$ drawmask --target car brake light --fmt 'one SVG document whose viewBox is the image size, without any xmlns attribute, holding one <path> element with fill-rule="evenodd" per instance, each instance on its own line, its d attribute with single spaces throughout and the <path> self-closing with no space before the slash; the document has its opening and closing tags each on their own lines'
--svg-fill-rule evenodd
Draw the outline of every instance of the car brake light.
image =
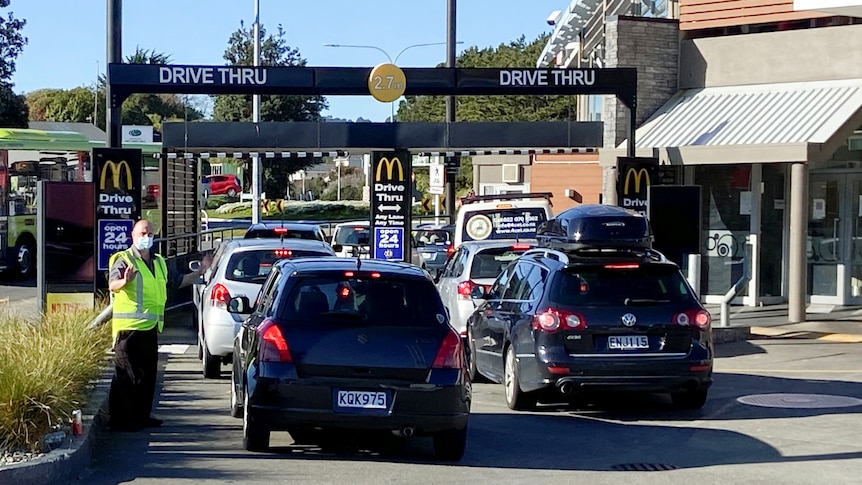
<svg viewBox="0 0 862 485">
<path fill-rule="evenodd" d="M 222 284 L 216 284 L 213 288 L 211 292 L 211 300 L 214 307 L 223 309 L 227 309 L 227 303 L 231 297 L 229 292 L 227 288 Z"/>
<path fill-rule="evenodd" d="M 279 234 L 283 234 L 288 232 L 288 230 L 287 228 L 279 227 L 278 228 L 274 228 L 274 233 Z"/>
<path fill-rule="evenodd" d="M 533 247 L 529 244 L 522 243 L 512 244 L 512 249 L 515 250 L 527 250 Z"/>
<path fill-rule="evenodd" d="M 534 317 L 532 323 L 532 328 L 548 333 L 553 333 L 561 329 L 582 330 L 587 327 L 586 322 L 583 316 L 573 312 L 553 309 L 548 309 L 538 313 Z"/>
<path fill-rule="evenodd" d="M 288 345 L 279 327 L 271 320 L 265 320 L 257 330 L 260 337 L 259 360 L 263 362 L 273 362 L 292 363 L 293 361 Z"/>
<path fill-rule="evenodd" d="M 499 209 L 508 209 L 513 207 L 513 205 L 512 204 L 504 203 L 502 204 L 496 204 L 496 206 L 495 207 Z"/>
<path fill-rule="evenodd" d="M 635 263 L 630 263 L 632 264 L 610 264 L 604 265 L 605 270 L 606 269 L 637 269 L 639 268 L 639 264 Z"/>
<path fill-rule="evenodd" d="M 694 309 L 678 313 L 673 318 L 672 323 L 681 326 L 687 326 L 691 325 L 702 329 L 709 328 L 711 321 L 711 316 L 706 310 L 700 309 Z"/>
<path fill-rule="evenodd" d="M 476 283 L 470 280 L 460 282 L 457 287 L 457 292 L 460 299 L 464 300 L 468 300 L 472 299 L 471 294 L 474 288 L 481 286 Z"/>
<path fill-rule="evenodd" d="M 288 258 L 292 256 L 292 251 L 287 249 L 278 249 L 274 251 L 275 255 L 280 258 Z"/>
<path fill-rule="evenodd" d="M 455 252 L 455 248 L 454 245 L 449 245 L 449 246 L 447 249 L 447 255 L 451 256 Z"/>
<path fill-rule="evenodd" d="M 344 273 L 344 276 L 350 278 L 354 277 L 355 273 L 351 271 L 348 271 Z"/>
<path fill-rule="evenodd" d="M 371 278 L 380 278 L 381 274 L 377 272 L 374 272 L 370 274 Z"/>
<path fill-rule="evenodd" d="M 450 369 L 460 369 L 464 367 L 463 351 L 461 337 L 452 329 L 447 332 L 443 340 L 432 365 L 432 368 L 439 369 L 445 368 Z"/>
</svg>

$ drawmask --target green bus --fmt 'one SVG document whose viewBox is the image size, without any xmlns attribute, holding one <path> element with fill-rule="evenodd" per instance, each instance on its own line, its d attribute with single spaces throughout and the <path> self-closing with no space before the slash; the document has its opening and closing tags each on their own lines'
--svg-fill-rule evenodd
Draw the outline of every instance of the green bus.
<svg viewBox="0 0 862 485">
<path fill-rule="evenodd" d="M 36 267 L 37 229 L 37 184 L 39 180 L 92 182 L 92 166 L 90 160 L 92 149 L 105 146 L 105 142 L 88 140 L 85 136 L 77 132 L 24 129 L 0 128 L 0 270 L 9 273 L 14 277 L 28 279 L 35 277 Z M 127 148 L 142 148 L 146 154 L 151 155 L 160 151 L 160 143 L 141 145 L 126 145 Z M 149 166 L 151 172 L 158 172 L 158 160 L 145 155 L 145 167 Z"/>
</svg>

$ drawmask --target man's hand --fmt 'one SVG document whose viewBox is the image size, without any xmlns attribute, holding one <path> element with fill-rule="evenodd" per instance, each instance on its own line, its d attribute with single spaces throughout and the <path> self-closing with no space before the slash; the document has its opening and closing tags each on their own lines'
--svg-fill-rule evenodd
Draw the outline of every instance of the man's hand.
<svg viewBox="0 0 862 485">
<path fill-rule="evenodd" d="M 114 292 L 118 291 L 123 288 L 133 280 L 136 276 L 137 272 L 134 267 L 130 265 L 126 265 L 124 269 L 121 277 L 109 282 L 109 289 Z"/>
<path fill-rule="evenodd" d="M 204 274 L 211 265 L 213 260 L 212 254 L 206 253 L 201 261 L 199 270 L 197 274 Z"/>
</svg>

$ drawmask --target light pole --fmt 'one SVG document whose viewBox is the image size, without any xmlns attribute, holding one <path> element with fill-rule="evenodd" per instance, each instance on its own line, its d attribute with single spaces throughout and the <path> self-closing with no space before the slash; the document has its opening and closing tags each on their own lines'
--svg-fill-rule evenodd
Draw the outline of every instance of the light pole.
<svg viewBox="0 0 862 485">
<path fill-rule="evenodd" d="M 340 48 L 371 49 L 376 50 L 384 54 L 391 64 L 397 65 L 397 62 L 401 55 L 411 48 L 423 47 L 443 45 L 448 45 L 448 42 L 434 42 L 432 43 L 424 43 L 409 45 L 400 50 L 393 59 L 387 51 L 377 46 L 371 45 L 341 44 L 324 44 L 325 47 Z M 391 104 L 391 119 L 394 123 L 394 100 Z M 462 44 L 463 40 L 455 43 L 458 44 Z"/>
<path fill-rule="evenodd" d="M 261 193 L 261 159 L 257 156 L 252 157 L 252 223 L 259 223 L 261 215 L 260 213 Z M 260 66 L 260 45 L 259 0 L 254 0 L 254 23 L 253 27 L 254 43 L 254 67 Z M 256 94 L 253 97 L 253 123 L 260 123 L 260 95 Z"/>
<path fill-rule="evenodd" d="M 349 164 L 349 158 L 336 157 L 333 161 L 335 162 L 337 173 L 337 200 L 340 201 L 341 199 L 341 166 L 347 167 Z"/>
</svg>

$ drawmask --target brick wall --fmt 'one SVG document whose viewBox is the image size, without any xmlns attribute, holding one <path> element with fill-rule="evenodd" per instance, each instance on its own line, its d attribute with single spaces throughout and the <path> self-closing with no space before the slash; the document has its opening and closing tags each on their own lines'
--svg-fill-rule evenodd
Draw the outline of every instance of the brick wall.
<svg viewBox="0 0 862 485">
<path fill-rule="evenodd" d="M 553 210 L 555 214 L 579 204 L 565 196 L 565 189 L 575 189 L 582 197 L 582 203 L 599 203 L 599 196 L 602 191 L 602 170 L 598 163 L 596 154 L 574 154 L 570 155 L 545 155 L 537 156 L 532 165 L 531 192 L 553 192 Z"/>
</svg>

